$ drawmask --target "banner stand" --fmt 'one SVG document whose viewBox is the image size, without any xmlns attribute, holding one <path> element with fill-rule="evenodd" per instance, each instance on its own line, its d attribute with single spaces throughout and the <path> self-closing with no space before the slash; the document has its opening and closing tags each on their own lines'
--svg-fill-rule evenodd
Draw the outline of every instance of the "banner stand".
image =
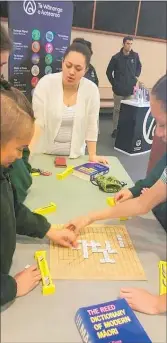
<svg viewBox="0 0 167 343">
<path fill-rule="evenodd" d="M 13 50 L 9 60 L 9 80 L 13 86 L 25 93 L 29 100 L 31 100 L 34 89 L 38 82 L 43 76 L 54 72 L 56 68 L 56 62 L 61 61 L 67 47 L 69 46 L 71 33 L 73 14 L 73 6 L 72 1 L 9 1 L 8 4 L 9 24 L 9 28 L 12 34 L 13 42 Z"/>
</svg>

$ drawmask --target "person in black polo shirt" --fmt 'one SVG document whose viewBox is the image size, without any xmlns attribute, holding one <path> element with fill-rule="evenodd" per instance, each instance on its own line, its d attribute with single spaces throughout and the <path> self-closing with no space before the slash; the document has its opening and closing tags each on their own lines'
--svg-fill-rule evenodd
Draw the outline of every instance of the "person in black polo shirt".
<svg viewBox="0 0 167 343">
<path fill-rule="evenodd" d="M 132 50 L 133 38 L 126 35 L 123 40 L 123 46 L 119 52 L 112 57 L 109 64 L 107 68 L 106 74 L 110 83 L 111 83 L 114 95 L 114 102 L 113 123 L 113 127 L 112 138 L 116 138 L 117 133 L 117 129 L 119 118 L 121 100 L 129 98 L 133 93 L 133 89 L 137 82 L 140 75 L 142 66 L 139 57 L 138 53 L 137 53 Z"/>
</svg>

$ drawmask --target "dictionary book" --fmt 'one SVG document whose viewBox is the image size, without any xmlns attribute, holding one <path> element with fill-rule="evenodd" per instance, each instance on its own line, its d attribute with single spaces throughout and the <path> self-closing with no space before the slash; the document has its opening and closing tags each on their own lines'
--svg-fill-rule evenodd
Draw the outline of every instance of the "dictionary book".
<svg viewBox="0 0 167 343">
<path fill-rule="evenodd" d="M 105 165 L 98 163 L 89 162 L 75 167 L 73 173 L 73 175 L 78 177 L 82 179 L 90 181 L 92 178 L 98 175 L 103 175 L 109 172 L 109 167 Z"/>
<path fill-rule="evenodd" d="M 142 326 L 132 310 L 124 299 L 119 299 L 117 300 L 92 306 L 80 308 L 77 312 L 75 318 L 75 322 L 82 339 L 83 343 L 153 343 L 150 339 Z"/>
</svg>

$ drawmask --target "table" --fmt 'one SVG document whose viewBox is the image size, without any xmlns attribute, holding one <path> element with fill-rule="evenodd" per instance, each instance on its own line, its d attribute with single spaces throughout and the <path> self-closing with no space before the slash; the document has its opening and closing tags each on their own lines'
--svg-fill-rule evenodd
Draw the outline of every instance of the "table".
<svg viewBox="0 0 167 343">
<path fill-rule="evenodd" d="M 48 342 L 61 343 L 81 343 L 81 339 L 74 322 L 74 316 L 79 307 L 92 305 L 113 300 L 117 298 L 121 287 L 135 286 L 144 288 L 156 293 L 158 292 L 158 260 L 166 258 L 166 234 L 152 214 L 132 219 L 126 222 L 126 226 L 145 270 L 148 280 L 135 282 L 125 281 L 108 281 L 104 282 L 94 281 L 55 281 L 56 287 L 56 293 L 51 296 L 42 296 L 40 286 L 24 297 L 18 299 L 6 310 L 1 313 L 1 341 L 4 343 L 38 343 Z M 100 191 L 94 186 L 88 182 L 79 179 L 71 175 L 66 179 L 62 181 L 58 181 L 55 176 L 56 172 L 60 172 L 60 169 L 55 169 L 53 162 L 54 156 L 40 155 L 34 158 L 31 165 L 34 167 L 52 171 L 53 175 L 49 177 L 34 177 L 32 186 L 26 202 L 31 209 L 47 205 L 50 201 L 54 201 L 57 205 L 57 212 L 47 216 L 51 223 L 64 223 L 74 216 L 84 214 L 91 210 L 100 209 L 105 208 L 107 194 Z M 18 236 L 16 250 L 11 271 L 12 275 L 21 270 L 28 264 L 34 263 L 34 252 L 39 249 L 50 250 L 46 239 L 40 240 L 22 236 Z M 142 314 L 137 314 L 139 320 L 154 343 L 166 343 L 166 316 L 149 316 Z M 110 157 L 111 173 L 127 183 L 129 187 L 133 185 L 132 181 L 116 157 Z M 68 164 L 77 164 L 85 162 L 88 157 L 84 157 L 76 160 L 70 160 Z M 120 221 L 106 221 L 105 224 L 117 223 Z"/>
<path fill-rule="evenodd" d="M 148 102 L 143 103 L 137 102 L 134 98 L 129 100 L 122 100 L 121 103 L 120 113 L 118 125 L 118 131 L 115 143 L 114 149 L 118 150 L 128 155 L 133 156 L 146 153 L 150 151 L 151 149 L 155 127 L 155 121 L 151 115 L 150 108 L 150 103 Z"/>
</svg>

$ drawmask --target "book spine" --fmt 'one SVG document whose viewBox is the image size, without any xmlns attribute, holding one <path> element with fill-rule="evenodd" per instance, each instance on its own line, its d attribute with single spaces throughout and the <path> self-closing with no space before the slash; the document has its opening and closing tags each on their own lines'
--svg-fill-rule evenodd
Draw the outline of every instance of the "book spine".
<svg viewBox="0 0 167 343">
<path fill-rule="evenodd" d="M 75 323 L 77 327 L 83 342 L 84 343 L 95 343 L 95 342 L 91 337 L 88 330 L 86 323 L 86 319 L 85 321 L 84 316 L 85 318 L 84 314 L 84 310 L 81 309 L 77 311 L 75 318 Z"/>
</svg>

